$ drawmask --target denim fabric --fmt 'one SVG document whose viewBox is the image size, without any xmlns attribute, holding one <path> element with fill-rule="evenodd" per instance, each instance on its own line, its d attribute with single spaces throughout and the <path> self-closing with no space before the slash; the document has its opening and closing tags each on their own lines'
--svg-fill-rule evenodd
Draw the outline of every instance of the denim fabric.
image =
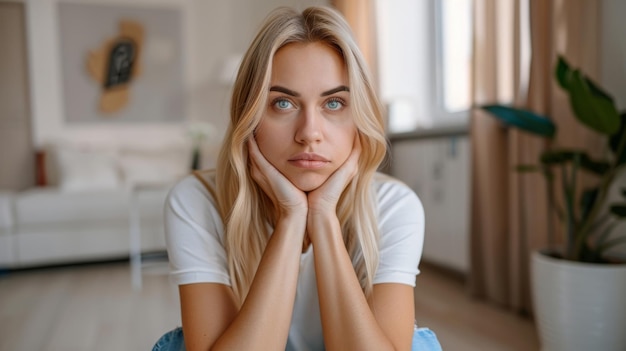
<svg viewBox="0 0 626 351">
<path fill-rule="evenodd" d="M 153 351 L 186 351 L 184 343 L 183 332 L 181 327 L 179 327 L 170 331 L 165 334 L 157 341 L 152 350 Z"/>
<path fill-rule="evenodd" d="M 413 337 L 412 346 L 412 351 L 442 351 L 442 348 L 439 342 L 435 333 L 427 328 L 415 328 Z"/>
<path fill-rule="evenodd" d="M 427 328 L 416 328 L 414 332 L 412 343 L 412 351 L 442 351 L 440 344 L 434 332 Z M 182 329 L 180 327 L 168 332 L 161 337 L 153 347 L 153 351 L 185 351 L 185 348 Z"/>
</svg>

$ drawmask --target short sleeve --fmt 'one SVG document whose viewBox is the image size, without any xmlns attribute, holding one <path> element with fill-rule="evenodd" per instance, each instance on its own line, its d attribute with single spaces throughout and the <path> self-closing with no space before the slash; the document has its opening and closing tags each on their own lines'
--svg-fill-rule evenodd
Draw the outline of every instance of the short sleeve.
<svg viewBox="0 0 626 351">
<path fill-rule="evenodd" d="M 415 286 L 415 279 L 419 271 L 418 266 L 421 258 L 423 246 L 425 223 L 424 209 L 421 202 L 415 193 L 407 186 L 399 181 L 386 177 L 384 181 L 376 183 L 378 205 L 380 236 L 380 247 L 379 266 L 374 279 L 374 284 L 385 283 L 400 283 Z"/>
<path fill-rule="evenodd" d="M 164 213 L 166 242 L 171 271 L 170 276 L 171 281 L 178 285 L 207 282 L 212 282 L 230 285 L 230 280 L 228 272 L 226 254 L 223 244 L 223 225 L 213 198 L 203 184 L 193 176 L 188 176 L 175 185 L 168 195 L 165 205 Z"/>
</svg>

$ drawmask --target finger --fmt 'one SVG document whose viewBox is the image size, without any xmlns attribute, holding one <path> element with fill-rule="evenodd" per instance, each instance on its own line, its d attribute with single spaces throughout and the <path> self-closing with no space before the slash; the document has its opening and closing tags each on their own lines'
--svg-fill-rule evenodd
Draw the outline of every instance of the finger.
<svg viewBox="0 0 626 351">
<path fill-rule="evenodd" d="M 253 175 L 257 181 L 261 180 L 268 184 L 266 171 L 272 166 L 267 161 L 260 151 L 254 137 L 249 137 L 248 142 L 249 156 L 251 163 Z"/>
<path fill-rule="evenodd" d="M 258 161 L 257 161 L 260 157 L 260 151 L 256 142 L 256 141 L 252 135 L 251 137 L 249 137 L 247 141 L 249 153 L 249 158 L 250 158 L 252 162 L 258 163 Z"/>
<path fill-rule="evenodd" d="M 324 185 L 319 188 L 319 192 L 327 194 L 321 198 L 331 199 L 334 201 L 338 200 L 341 194 L 352 180 L 358 171 L 358 163 L 361 151 L 360 142 L 357 135 L 355 139 L 351 153 L 346 160 L 327 180 Z"/>
<path fill-rule="evenodd" d="M 266 179 L 267 183 L 272 183 L 274 180 L 283 178 L 283 176 L 265 157 L 260 150 L 256 141 L 252 135 L 249 139 L 249 147 L 251 155 L 252 160 Z"/>
<path fill-rule="evenodd" d="M 358 133 L 357 132 L 357 136 L 355 138 L 353 149 L 349 158 L 349 160 L 358 166 L 358 159 L 359 161 L 361 155 L 362 147 Z"/>
<path fill-rule="evenodd" d="M 262 172 L 260 172 L 259 166 L 257 161 L 259 152 L 258 147 L 253 137 L 250 137 L 247 141 L 248 150 L 250 165 L 252 173 L 254 179 L 258 181 L 259 176 L 261 176 Z"/>
<path fill-rule="evenodd" d="M 281 205 L 297 203 L 300 191 L 276 168 L 269 162 L 261 152 L 254 138 L 250 136 L 249 141 L 250 157 L 252 161 L 251 168 L 252 166 L 253 177 L 263 190 L 277 205 Z"/>
<path fill-rule="evenodd" d="M 261 164 L 265 160 L 259 149 L 254 138 L 250 137 L 248 140 L 248 144 L 250 164 L 250 168 L 251 176 L 255 181 L 272 200 L 276 200 L 270 183 L 265 172 L 261 167 L 260 162 Z"/>
</svg>

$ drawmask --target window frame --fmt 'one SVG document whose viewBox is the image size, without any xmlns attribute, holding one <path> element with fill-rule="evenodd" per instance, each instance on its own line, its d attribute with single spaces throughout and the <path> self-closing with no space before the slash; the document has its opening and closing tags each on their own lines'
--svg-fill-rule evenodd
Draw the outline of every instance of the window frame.
<svg viewBox="0 0 626 351">
<path fill-rule="evenodd" d="M 447 111 L 445 104 L 445 84 L 443 54 L 444 56 L 443 29 L 443 3 L 439 0 L 419 0 L 426 2 L 425 6 L 427 10 L 426 24 L 431 34 L 427 34 L 425 64 L 432 69 L 426 69 L 427 75 L 424 77 L 428 80 L 424 85 L 426 94 L 425 101 L 433 102 L 425 109 L 430 116 L 431 126 L 419 125 L 410 130 L 396 132 L 388 131 L 389 136 L 394 138 L 405 138 L 410 135 L 424 135 L 438 134 L 443 131 L 450 130 L 456 134 L 466 131 L 469 125 L 471 106 L 466 109 L 457 111 Z M 417 108 L 413 117 L 416 122 L 424 119 L 418 115 Z M 393 1 L 385 0 L 377 0 L 383 4 L 389 7 Z M 388 95 L 381 91 L 381 96 Z M 378 73 L 386 70 L 381 68 Z M 470 9 L 472 0 L 466 0 L 470 2 Z M 385 62 L 379 62 L 380 66 Z"/>
</svg>

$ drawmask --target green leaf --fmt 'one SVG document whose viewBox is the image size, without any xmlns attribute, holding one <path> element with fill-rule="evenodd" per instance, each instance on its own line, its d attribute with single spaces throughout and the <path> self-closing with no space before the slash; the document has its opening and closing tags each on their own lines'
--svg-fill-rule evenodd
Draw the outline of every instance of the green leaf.
<svg viewBox="0 0 626 351">
<path fill-rule="evenodd" d="M 620 155 L 617 155 L 619 145 L 622 140 L 622 138 L 626 138 L 626 112 L 622 112 L 620 116 L 620 126 L 617 132 L 610 136 L 609 141 L 609 145 L 615 156 L 616 161 L 616 165 L 618 165 L 626 163 L 626 148 L 622 150 Z"/>
<path fill-rule="evenodd" d="M 595 235 L 595 241 L 593 245 L 594 249 L 591 249 L 596 257 L 601 257 L 604 255 L 604 251 L 611 247 L 607 243 L 611 233 L 615 227 L 618 223 L 615 221 L 606 226 L 606 227 Z"/>
<path fill-rule="evenodd" d="M 588 157 L 588 155 L 584 154 L 581 159 L 581 167 L 586 170 L 597 175 L 602 176 L 611 168 L 610 163 L 606 161 L 595 161 Z"/>
<path fill-rule="evenodd" d="M 586 152 L 578 150 L 573 150 L 555 149 L 557 150 L 552 150 L 542 153 L 540 159 L 542 164 L 547 165 L 558 165 L 574 161 L 578 156 L 580 164 L 580 167 L 596 175 L 604 175 L 610 168 L 609 162 L 605 161 L 596 161 L 591 159 Z"/>
<path fill-rule="evenodd" d="M 541 170 L 540 166 L 534 165 L 527 165 L 521 164 L 523 165 L 517 165 L 515 168 L 516 171 L 522 173 L 526 173 L 537 172 Z"/>
<path fill-rule="evenodd" d="M 545 178 L 548 182 L 550 182 L 554 181 L 554 175 L 552 171 L 549 167 L 545 167 L 545 165 L 543 165 L 542 170 L 542 172 Z"/>
<path fill-rule="evenodd" d="M 580 199 L 581 217 L 582 222 L 586 221 L 587 217 L 594 205 L 598 195 L 599 191 L 599 187 L 596 187 L 585 190 L 582 194 Z"/>
<path fill-rule="evenodd" d="M 481 107 L 499 119 L 507 125 L 519 128 L 520 129 L 544 137 L 553 138 L 556 132 L 556 126 L 549 118 L 534 113 L 530 111 L 501 105 L 487 105 Z"/>
<path fill-rule="evenodd" d="M 596 232 L 595 239 L 595 244 L 596 246 L 600 246 L 606 242 L 615 226 L 618 224 L 618 221 L 614 221 L 605 226 L 605 228 L 597 233 Z"/>
<path fill-rule="evenodd" d="M 606 92 L 589 78 L 586 76 L 584 76 L 585 81 L 588 85 L 593 95 L 596 96 L 602 97 L 604 99 L 611 101 L 611 103 L 614 103 L 613 97 Z"/>
<path fill-rule="evenodd" d="M 621 203 L 617 205 L 611 205 L 610 210 L 611 213 L 621 218 L 626 218 L 626 203 Z"/>
<path fill-rule="evenodd" d="M 563 56 L 559 55 L 557 59 L 557 63 L 555 66 L 555 76 L 560 86 L 565 90 L 569 90 L 572 78 L 572 74 L 575 70 L 572 70 L 570 65 Z M 609 100 L 613 102 L 613 98 L 606 92 L 595 83 L 591 79 L 585 75 L 582 76 L 589 87 L 593 95 L 597 95 Z"/>
<path fill-rule="evenodd" d="M 573 155 L 578 151 L 556 150 L 551 151 L 547 151 L 542 153 L 540 157 L 541 162 L 546 165 L 555 165 L 571 161 L 573 159 Z"/>
<path fill-rule="evenodd" d="M 618 131 L 620 126 L 620 118 L 612 100 L 605 95 L 597 93 L 596 88 L 591 88 L 583 74 L 578 70 L 573 70 L 572 75 L 568 88 L 571 106 L 578 120 L 592 129 L 600 133 L 607 135 L 612 135 Z"/>
<path fill-rule="evenodd" d="M 566 60 L 565 60 L 563 56 L 559 55 L 555 69 L 555 74 L 557 81 L 561 87 L 565 90 L 569 89 L 570 74 L 571 72 L 570 67 Z"/>
<path fill-rule="evenodd" d="M 612 247 L 622 243 L 622 242 L 626 242 L 626 236 L 622 236 L 624 237 L 616 237 L 612 239 L 608 240 L 599 247 L 598 250 L 601 253 Z"/>
</svg>

